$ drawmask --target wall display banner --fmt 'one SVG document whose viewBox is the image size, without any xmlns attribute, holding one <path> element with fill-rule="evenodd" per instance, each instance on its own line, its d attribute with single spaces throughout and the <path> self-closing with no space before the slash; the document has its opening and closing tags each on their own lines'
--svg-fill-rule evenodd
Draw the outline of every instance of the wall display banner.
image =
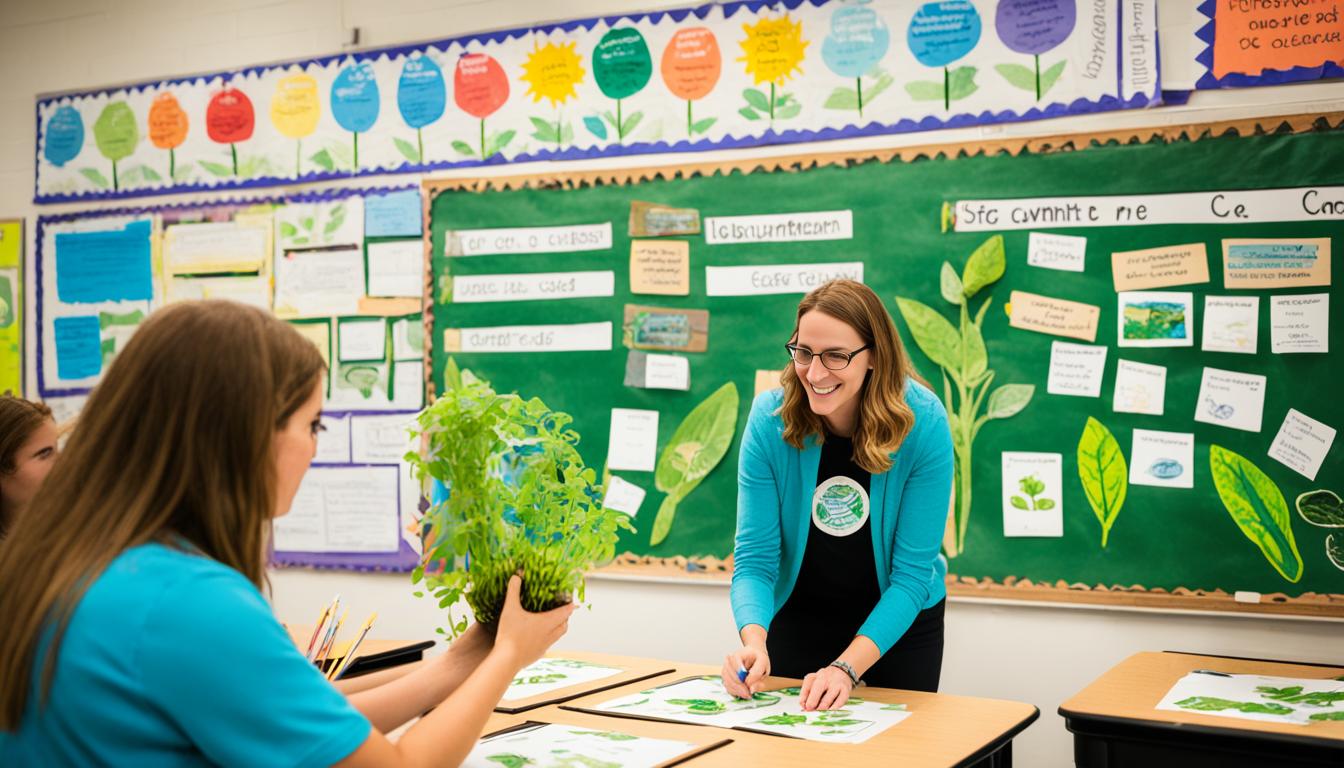
<svg viewBox="0 0 1344 768">
<path fill-rule="evenodd" d="M 1200 89 L 1270 85 L 1297 81 L 1344 77 L 1344 26 L 1339 5 L 1331 0 L 1293 0 L 1289 2 L 1274 2 L 1267 0 L 1204 0 L 1198 10 L 1208 21 L 1196 34 L 1206 46 L 1195 60 L 1207 70 L 1195 84 Z"/>
</svg>

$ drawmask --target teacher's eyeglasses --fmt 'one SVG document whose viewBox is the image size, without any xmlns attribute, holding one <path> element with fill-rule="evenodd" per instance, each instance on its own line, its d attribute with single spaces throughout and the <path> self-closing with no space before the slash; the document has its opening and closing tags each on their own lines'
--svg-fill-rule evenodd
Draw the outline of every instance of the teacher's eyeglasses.
<svg viewBox="0 0 1344 768">
<path fill-rule="evenodd" d="M 846 352 L 838 350 L 829 350 L 819 353 L 815 353 L 809 349 L 791 343 L 784 345 L 794 363 L 799 366 L 804 367 L 810 366 L 815 357 L 820 357 L 822 364 L 826 369 L 836 371 L 845 369 L 852 361 L 853 357 L 862 352 L 871 348 L 869 344 L 850 352 Z"/>
</svg>

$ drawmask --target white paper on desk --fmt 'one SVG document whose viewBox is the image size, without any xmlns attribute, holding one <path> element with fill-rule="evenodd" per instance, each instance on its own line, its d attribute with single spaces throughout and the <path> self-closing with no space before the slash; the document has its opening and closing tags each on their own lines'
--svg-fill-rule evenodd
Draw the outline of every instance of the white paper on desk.
<svg viewBox="0 0 1344 768">
<path fill-rule="evenodd" d="M 352 463 L 365 464 L 398 464 L 413 444 L 407 429 L 415 423 L 416 414 L 405 413 L 387 415 L 351 416 L 351 443 Z"/>
<path fill-rule="evenodd" d="M 322 552 L 394 552 L 398 550 L 399 530 L 399 513 L 398 468 L 393 466 L 378 467 L 313 467 L 308 470 L 296 494 L 289 513 L 276 519 L 274 525 L 274 543 L 276 551 Z"/>
<path fill-rule="evenodd" d="M 1029 265 L 1059 270 L 1081 272 L 1085 270 L 1086 237 L 1073 236 L 1039 232 L 1030 232 L 1029 236 L 1027 261 Z"/>
<path fill-rule="evenodd" d="M 1192 672 L 1182 677 L 1167 693 L 1156 707 L 1162 710 L 1259 721 L 1303 725 L 1339 716 L 1344 710 L 1344 681 L 1312 678 L 1294 678 L 1236 674 L 1226 676 Z"/>
<path fill-rule="evenodd" d="M 322 414 L 321 423 L 326 429 L 318 434 L 316 452 L 313 459 L 313 463 L 345 464 L 350 462 L 350 420 L 349 416 L 339 417 L 329 414 Z"/>
<path fill-rule="evenodd" d="M 395 409 L 419 409 L 423 407 L 425 387 L 423 363 L 418 360 L 397 362 L 393 364 L 393 379 L 392 400 L 388 407 Z"/>
<path fill-rule="evenodd" d="M 163 258 L 165 271 L 169 274 L 200 274 L 226 272 L 260 272 L 265 263 L 270 243 L 269 225 L 261 226 L 236 222 L 179 223 L 168 226 L 163 235 Z"/>
<path fill-rule="evenodd" d="M 1267 378 L 1262 375 L 1237 372 L 1205 367 L 1202 374 L 1201 386 L 1196 404 L 1195 420 L 1241 430 L 1255 432 L 1261 431 L 1261 427 Z"/>
<path fill-rule="evenodd" d="M 1136 413 L 1161 416 L 1164 411 L 1165 385 L 1167 370 L 1164 366 L 1146 364 L 1128 360 L 1118 360 L 1113 397 L 1113 410 L 1117 412 Z"/>
<path fill-rule="evenodd" d="M 910 715 L 904 704 L 887 704 L 854 697 L 841 709 L 821 712 L 803 712 L 796 687 L 757 693 L 751 700 L 740 700 L 727 693 L 718 676 L 691 678 L 606 701 L 592 708 L 600 711 L 731 728 L 735 727 L 788 735 L 818 741 L 841 743 L 861 743 L 890 728 Z"/>
<path fill-rule="evenodd" d="M 1052 394 L 1091 397 L 1099 397 L 1102 385 L 1108 348 L 1104 346 L 1077 344 L 1059 341 L 1052 341 L 1050 365 L 1047 383 L 1047 393 Z"/>
<path fill-rule="evenodd" d="M 1063 512 L 1062 453 L 1003 452 L 1001 457 L 1002 489 L 1003 533 L 1005 537 L 1059 537 L 1063 535 Z"/>
<path fill-rule="evenodd" d="M 666 739 L 657 739 L 610 731 L 600 731 L 581 726 L 539 723 L 533 726 L 513 730 L 480 740 L 462 764 L 463 768 L 500 768 L 504 766 L 528 766 L 532 768 L 573 768 L 577 766 L 614 766 L 618 768 L 649 768 L 674 762 L 677 758 L 699 748 L 693 743 Z"/>
<path fill-rule="evenodd" d="M 1296 410 L 1290 408 L 1269 450 L 1269 455 L 1310 480 L 1315 480 L 1321 466 L 1332 445 L 1336 435 L 1335 429 Z"/>
<path fill-rule="evenodd" d="M 1258 318 L 1259 296 L 1205 296 L 1202 344 L 1202 350 L 1207 351 L 1256 354 L 1258 345 Z"/>
<path fill-rule="evenodd" d="M 1271 344 L 1273 353 L 1325 353 L 1329 351 L 1329 294 L 1271 296 Z"/>
<path fill-rule="evenodd" d="M 425 290 L 424 244 L 420 239 L 377 242 L 369 243 L 367 247 L 368 282 L 367 294 L 372 297 L 406 297 L 421 298 Z"/>
<path fill-rule="evenodd" d="M 285 253 L 275 264 L 275 313 L 282 317 L 317 317 L 358 314 L 360 300 L 364 295 L 364 258 L 358 247 L 325 251 L 297 251 Z"/>
<path fill-rule="evenodd" d="M 602 502 L 604 507 L 635 517 L 646 495 L 646 491 L 641 487 L 624 480 L 618 476 L 612 475 Z"/>
<path fill-rule="evenodd" d="M 386 356 L 386 338 L 387 330 L 385 321 L 381 318 L 372 319 L 343 319 L 338 322 L 338 358 L 341 362 L 362 361 L 382 361 Z"/>
<path fill-rule="evenodd" d="M 1176 488 L 1194 488 L 1194 434 L 1140 429 L 1134 429 L 1129 464 L 1131 484 Z"/>
<path fill-rule="evenodd" d="M 506 704 L 580 684 L 591 682 L 614 676 L 624 671 L 620 668 L 583 661 L 563 658 L 542 658 L 521 670 L 510 684 L 501 703 Z"/>
<path fill-rule="evenodd" d="M 610 470 L 646 471 L 651 473 L 655 468 L 659 415 L 659 411 L 636 409 L 612 408 L 607 462 Z"/>
</svg>

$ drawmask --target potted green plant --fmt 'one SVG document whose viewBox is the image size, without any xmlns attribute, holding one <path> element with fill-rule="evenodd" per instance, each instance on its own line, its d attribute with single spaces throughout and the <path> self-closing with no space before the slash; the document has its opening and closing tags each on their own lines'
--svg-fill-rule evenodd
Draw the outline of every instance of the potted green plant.
<svg viewBox="0 0 1344 768">
<path fill-rule="evenodd" d="M 584 574 L 590 567 L 613 559 L 619 529 L 633 530 L 627 515 L 603 507 L 603 489 L 594 471 L 586 466 L 576 447 L 580 438 L 568 414 L 552 410 L 539 399 L 495 392 L 490 384 L 449 361 L 445 371 L 445 392 L 419 414 L 412 432 L 420 438 L 421 450 L 406 454 L 422 483 L 431 478 L 449 489 L 428 508 L 422 523 L 424 558 L 413 574 L 413 583 L 423 583 L 448 613 L 451 636 L 466 630 L 467 618 L 455 619 L 451 607 L 463 596 L 477 621 L 490 628 L 498 621 L 510 575 L 522 574 L 522 606 L 530 611 L 543 611 L 584 596 Z"/>
</svg>

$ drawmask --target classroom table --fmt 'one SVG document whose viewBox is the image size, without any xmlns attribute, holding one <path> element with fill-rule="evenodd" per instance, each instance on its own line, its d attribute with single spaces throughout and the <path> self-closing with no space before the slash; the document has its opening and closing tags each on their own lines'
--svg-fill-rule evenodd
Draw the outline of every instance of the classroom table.
<svg viewBox="0 0 1344 768">
<path fill-rule="evenodd" d="M 1344 766 L 1344 721 L 1312 723 L 1308 725 L 1252 721 L 1197 713 L 1159 710 L 1154 708 L 1179 679 L 1198 668 L 1227 673 L 1304 678 L 1334 678 L 1344 674 L 1344 667 L 1168 652 L 1142 652 L 1130 656 L 1059 707 L 1059 713 L 1074 736 L 1074 763 L 1080 768 L 1110 768 L 1135 765 L 1150 766 L 1180 765 L 1184 768 L 1254 766 Z"/>
<path fill-rule="evenodd" d="M 589 707 L 661 684 L 697 675 L 719 675 L 720 667 L 645 659 L 649 663 L 676 670 L 670 673 L 517 714 L 494 713 L 485 728 L 487 734 L 530 721 L 571 725 L 707 744 L 731 738 L 729 744 L 693 758 L 684 764 L 690 768 L 769 766 L 781 768 L 828 766 L 900 766 L 904 768 L 941 768 L 967 766 L 982 768 L 1006 768 L 1011 765 L 1011 739 L 1040 716 L 1035 705 L 1019 702 L 868 687 L 858 688 L 854 695 L 873 701 L 906 704 L 912 715 L 895 726 L 861 744 L 835 744 L 700 725 L 661 722 L 572 711 L 571 707 Z M 627 658 L 585 652 L 582 659 L 619 666 Z M 766 688 L 782 688 L 801 684 L 795 679 L 773 677 L 766 679 Z M 559 650 L 547 655 L 561 657 L 572 655 Z"/>
</svg>

